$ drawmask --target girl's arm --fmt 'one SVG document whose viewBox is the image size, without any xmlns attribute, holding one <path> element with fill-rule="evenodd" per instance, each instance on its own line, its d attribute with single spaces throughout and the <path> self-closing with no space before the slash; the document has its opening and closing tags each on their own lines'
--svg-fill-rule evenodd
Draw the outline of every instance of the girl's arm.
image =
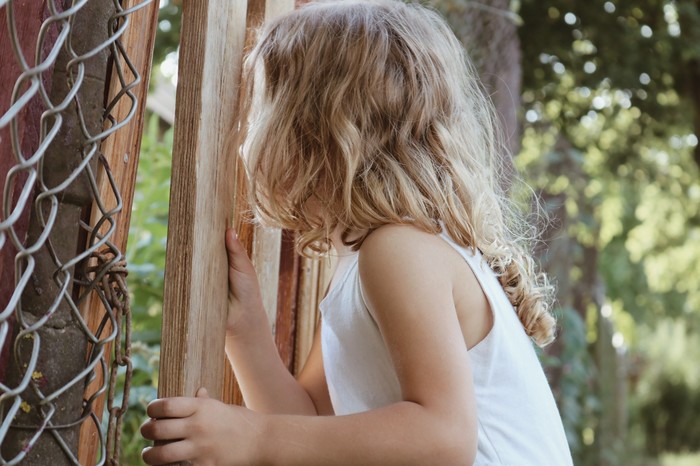
<svg viewBox="0 0 700 466">
<path fill-rule="evenodd" d="M 317 417 L 257 414 L 244 408 L 228 406 L 209 399 L 185 398 L 157 400 L 149 406 L 149 415 L 159 420 L 144 424 L 143 432 L 146 437 L 159 440 L 181 440 L 145 451 L 144 458 L 150 465 L 189 459 L 197 464 L 322 465 L 466 465 L 472 463 L 476 449 L 476 414 L 469 359 L 454 305 L 452 288 L 455 278 L 454 251 L 439 238 L 409 227 L 385 226 L 374 232 L 362 246 L 359 265 L 365 300 L 381 331 L 393 360 L 401 386 L 403 401 L 383 408 L 349 416 Z"/>
<path fill-rule="evenodd" d="M 226 354 L 232 366 L 243 395 L 247 407 L 258 412 L 269 414 L 296 414 L 305 415 L 332 414 L 323 370 L 319 335 L 315 339 L 308 360 L 299 376 L 298 381 L 291 375 L 279 357 L 262 304 L 262 300 L 255 270 L 242 245 L 230 229 L 226 234 L 226 244 L 229 261 L 229 313 L 225 343 Z"/>
</svg>

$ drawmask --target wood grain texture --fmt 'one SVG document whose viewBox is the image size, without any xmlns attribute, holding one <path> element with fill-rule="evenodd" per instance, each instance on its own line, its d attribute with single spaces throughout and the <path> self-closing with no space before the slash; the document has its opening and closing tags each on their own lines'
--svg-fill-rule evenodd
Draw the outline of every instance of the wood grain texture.
<svg viewBox="0 0 700 466">
<path fill-rule="evenodd" d="M 204 386 L 214 398 L 221 398 L 224 378 L 224 334 L 228 295 L 227 262 L 223 238 L 224 228 L 232 222 L 230 208 L 236 181 L 233 175 L 234 157 L 225 151 L 225 140 L 237 120 L 238 95 L 245 31 L 247 2 L 243 0 L 184 0 L 183 8 L 173 161 L 164 297 L 159 396 L 193 396 L 198 388 Z"/>
<path fill-rule="evenodd" d="M 271 330 L 274 334 L 277 315 L 278 286 L 279 278 L 279 268 L 281 244 L 281 230 L 274 228 L 268 228 L 257 226 L 254 233 L 253 251 L 252 260 L 256 270 L 261 288 L 263 305 L 267 315 Z"/>
<path fill-rule="evenodd" d="M 246 248 L 256 268 L 262 288 L 264 305 L 273 331 L 277 320 L 277 297 L 279 282 L 279 264 L 281 241 L 281 233 L 277 230 L 261 228 L 252 222 L 250 207 L 247 202 L 248 185 L 242 160 L 238 158 L 235 163 L 234 171 L 235 187 L 233 198 L 232 226 L 236 229 L 240 240 Z M 247 19 L 246 24 L 244 53 L 250 50 L 254 43 L 256 30 L 266 21 L 277 15 L 293 10 L 294 6 L 293 0 L 248 0 L 246 9 Z M 243 398 L 230 366 L 224 357 L 223 370 L 223 382 L 222 401 L 232 404 L 243 405 Z M 232 134 L 228 146 L 234 149 L 238 147 L 240 142 L 237 134 Z M 239 91 L 239 104 L 243 104 L 244 95 L 242 87 Z"/>
<path fill-rule="evenodd" d="M 287 13 L 295 8 L 295 4 L 294 0 L 269 0 L 265 2 L 265 20 L 268 21 L 280 15 Z"/>
<path fill-rule="evenodd" d="M 276 326 L 275 327 L 275 341 L 282 361 L 290 372 L 294 372 L 294 359 L 296 324 L 298 284 L 300 256 L 294 251 L 295 233 L 285 230 L 282 234 L 280 257 Z"/>
<path fill-rule="evenodd" d="M 111 242 L 122 251 L 126 250 L 131 215 L 131 211 L 141 143 L 146 99 L 151 68 L 158 12 L 158 2 L 153 2 L 147 6 L 129 15 L 130 24 L 122 36 L 121 43 L 141 77 L 141 83 L 132 90 L 137 100 L 135 112 L 129 123 L 104 142 L 101 148 L 121 197 L 122 209 L 116 217 L 116 228 L 111 238 Z M 99 448 L 98 434 L 92 421 L 87 421 L 81 426 L 79 452 L 79 460 L 82 465 L 95 465 Z M 91 331 L 96 334 L 104 314 L 103 304 L 94 292 L 81 309 Z M 118 202 L 114 195 L 110 182 L 103 169 L 98 174 L 97 183 L 104 206 L 109 210 L 117 207 Z M 111 112 L 117 121 L 123 121 L 132 109 L 132 101 L 124 96 Z M 122 87 L 114 70 L 110 79 L 108 101 L 118 94 Z M 85 397 L 90 396 L 102 386 L 105 374 L 98 373 L 96 379 L 87 387 Z M 93 402 L 94 413 L 98 420 L 102 419 L 105 394 Z M 93 205 L 91 212 L 91 225 L 95 225 L 101 215 L 97 206 Z M 142 0 L 127 0 L 121 5 L 125 10 L 137 4 Z M 111 325 L 103 329 L 102 338 L 112 331 Z M 111 351 L 111 345 L 105 345 L 104 354 L 109 355 Z M 127 79 L 134 79 L 127 70 Z"/>
<path fill-rule="evenodd" d="M 318 283 L 320 275 L 320 264 L 319 260 L 315 260 L 304 257 L 300 261 L 300 265 L 298 282 L 299 284 L 296 323 L 294 374 L 298 374 L 303 367 L 309 352 L 313 338 L 318 318 L 318 304 L 319 300 L 318 289 Z"/>
<path fill-rule="evenodd" d="M 304 366 L 313 342 L 320 315 L 319 308 L 320 303 L 326 295 L 337 260 L 336 256 L 332 254 L 324 258 L 318 259 L 301 258 L 299 272 L 297 302 L 294 365 L 294 373 L 298 374 Z"/>
</svg>

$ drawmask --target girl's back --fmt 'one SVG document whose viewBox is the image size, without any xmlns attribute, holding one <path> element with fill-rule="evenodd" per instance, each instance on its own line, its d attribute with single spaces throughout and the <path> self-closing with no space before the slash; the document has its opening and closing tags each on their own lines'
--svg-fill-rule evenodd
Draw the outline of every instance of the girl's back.
<svg viewBox="0 0 700 466">
<path fill-rule="evenodd" d="M 498 280 L 479 252 L 458 245 L 444 231 L 437 236 L 453 250 L 436 248 L 440 255 L 431 258 L 442 267 L 450 267 L 456 252 L 477 280 L 476 290 L 470 284 L 472 278 L 459 270 L 459 279 L 471 293 L 483 291 L 493 322 L 486 336 L 468 349 L 475 394 L 478 432 L 477 453 L 474 465 L 571 465 L 572 461 L 558 411 L 548 384 L 532 345 Z M 379 408 L 402 400 L 401 389 L 392 360 L 381 333 L 364 300 L 358 263 L 362 250 L 346 258 L 342 274 L 321 304 L 322 320 L 322 349 L 329 392 L 337 415 L 350 414 Z M 416 246 L 405 254 L 421 254 L 420 248 L 432 239 L 409 227 L 386 227 L 372 234 L 381 235 L 391 228 L 394 242 L 397 234 L 405 236 Z M 479 309 L 463 309 L 458 305 L 456 311 L 461 321 L 472 322 Z M 462 289 L 454 289 L 455 295 L 461 294 Z"/>
</svg>

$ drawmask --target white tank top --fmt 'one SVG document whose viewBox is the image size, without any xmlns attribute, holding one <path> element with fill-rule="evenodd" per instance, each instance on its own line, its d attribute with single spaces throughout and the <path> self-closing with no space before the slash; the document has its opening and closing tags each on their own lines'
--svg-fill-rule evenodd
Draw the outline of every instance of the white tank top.
<svg viewBox="0 0 700 466">
<path fill-rule="evenodd" d="M 445 232 L 440 236 L 457 250 L 471 267 L 487 298 L 493 314 L 493 327 L 485 338 L 469 350 L 477 408 L 478 442 L 475 466 L 565 466 L 573 464 L 558 409 L 533 346 L 495 275 L 478 251 L 474 254 L 470 250 L 455 244 Z M 357 253 L 345 273 L 320 304 L 322 319 L 322 350 L 325 374 L 335 415 L 351 414 L 377 408 L 402 401 L 399 382 L 389 354 L 377 325 L 367 308 L 361 293 Z"/>
</svg>

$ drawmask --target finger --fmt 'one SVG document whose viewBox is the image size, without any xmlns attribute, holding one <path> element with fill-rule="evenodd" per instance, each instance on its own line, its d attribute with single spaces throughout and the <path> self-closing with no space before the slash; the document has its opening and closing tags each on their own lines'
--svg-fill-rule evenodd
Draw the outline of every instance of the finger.
<svg viewBox="0 0 700 466">
<path fill-rule="evenodd" d="M 210 398 L 207 390 L 205 387 L 201 387 L 196 393 L 196 397 L 199 398 Z"/>
<path fill-rule="evenodd" d="M 229 268 L 238 271 L 248 273 L 254 273 L 254 268 L 252 263 L 249 258 L 246 250 L 242 243 L 238 239 L 234 230 L 232 229 L 227 229 L 225 238 L 228 257 Z"/>
<path fill-rule="evenodd" d="M 163 445 L 145 448 L 142 452 L 142 457 L 145 463 L 149 465 L 162 465 L 190 460 L 194 457 L 194 446 L 190 441 L 184 440 L 182 441 L 174 442 Z"/>
<path fill-rule="evenodd" d="M 171 398 L 167 398 L 157 399 L 148 404 L 147 411 L 148 417 L 161 419 L 164 418 L 181 418 L 190 416 L 195 412 L 198 404 L 198 399 L 187 397 L 175 397 Z"/>
<path fill-rule="evenodd" d="M 146 439 L 154 441 L 174 440 L 178 440 L 186 438 L 189 432 L 187 420 L 177 418 L 179 419 L 149 419 L 140 428 L 141 435 Z"/>
<path fill-rule="evenodd" d="M 225 235 L 225 242 L 230 261 L 236 254 L 246 251 L 238 238 L 235 230 L 232 228 L 227 228 Z"/>
</svg>

